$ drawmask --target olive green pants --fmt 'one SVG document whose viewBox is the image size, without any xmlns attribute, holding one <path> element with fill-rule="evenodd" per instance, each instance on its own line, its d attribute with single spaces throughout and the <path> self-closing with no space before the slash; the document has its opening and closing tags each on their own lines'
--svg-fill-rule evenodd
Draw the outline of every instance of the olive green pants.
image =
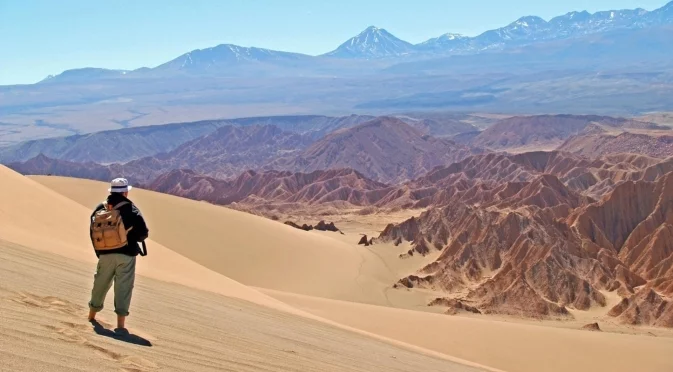
<svg viewBox="0 0 673 372">
<path fill-rule="evenodd" d="M 103 309 L 106 296 L 114 280 L 114 299 L 115 313 L 121 316 L 128 316 L 132 293 L 134 287 L 135 275 L 136 257 L 132 257 L 127 255 L 114 253 L 115 254 L 108 254 L 100 255 L 99 260 L 94 278 L 94 282 L 89 305 L 90 309 L 98 312 Z"/>
</svg>

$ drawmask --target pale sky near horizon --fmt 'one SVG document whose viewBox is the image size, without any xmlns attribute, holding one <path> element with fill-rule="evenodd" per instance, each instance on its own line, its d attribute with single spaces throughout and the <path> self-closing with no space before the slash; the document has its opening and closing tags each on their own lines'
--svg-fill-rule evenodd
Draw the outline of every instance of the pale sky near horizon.
<svg viewBox="0 0 673 372">
<path fill-rule="evenodd" d="M 536 15 L 546 19 L 572 11 L 586 10 L 592 11 L 641 8 L 653 10 L 666 4 L 668 0 L 595 0 L 590 2 L 577 0 L 556 1 L 522 0 L 418 0 L 414 1 L 392 0 L 349 0 L 327 1 L 289 0 L 192 0 L 188 1 L 168 0 L 0 0 L 0 85 L 34 83 L 50 75 L 74 68 L 91 67 L 126 69 L 153 67 L 192 50 L 227 43 L 316 55 L 330 51 L 371 24 L 383 28 L 412 44 L 449 32 L 475 36 L 487 30 L 504 26 L 522 16 Z"/>
</svg>

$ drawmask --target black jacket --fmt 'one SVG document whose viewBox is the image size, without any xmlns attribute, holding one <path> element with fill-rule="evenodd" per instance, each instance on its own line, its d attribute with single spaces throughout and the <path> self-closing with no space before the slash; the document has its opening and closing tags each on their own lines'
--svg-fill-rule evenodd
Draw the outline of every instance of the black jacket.
<svg viewBox="0 0 673 372">
<path fill-rule="evenodd" d="M 128 242 L 127 246 L 112 250 L 96 251 L 97 257 L 104 254 L 119 253 L 131 256 L 137 256 L 140 251 L 139 242 L 143 241 L 148 237 L 149 231 L 140 210 L 128 199 L 120 193 L 111 193 L 107 198 L 107 202 L 113 206 L 125 201 L 129 203 L 120 207 L 119 209 L 122 220 L 126 229 L 133 227 L 128 233 L 127 238 Z M 89 218 L 93 219 L 96 212 L 105 208 L 104 204 L 100 202 Z M 93 238 L 90 234 L 91 239 L 93 244 Z"/>
</svg>

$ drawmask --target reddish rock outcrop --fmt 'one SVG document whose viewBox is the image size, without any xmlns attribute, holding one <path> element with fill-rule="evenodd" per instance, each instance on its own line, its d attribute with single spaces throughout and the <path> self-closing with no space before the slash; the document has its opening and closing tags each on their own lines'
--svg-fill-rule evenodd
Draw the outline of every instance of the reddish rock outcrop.
<svg viewBox="0 0 673 372">
<path fill-rule="evenodd" d="M 673 173 L 669 173 L 655 182 L 626 182 L 617 187 L 613 192 L 600 202 L 579 209 L 569 218 L 569 222 L 582 238 L 593 244 L 609 249 L 616 253 L 625 266 L 644 279 L 649 280 L 673 277 L 673 215 Z"/>
<path fill-rule="evenodd" d="M 279 205 L 301 204 L 306 205 L 336 202 L 345 202 L 351 205 L 367 206 L 373 203 L 389 190 L 388 186 L 367 179 L 357 172 L 350 169 L 318 171 L 307 174 L 275 171 L 260 172 L 248 171 L 232 181 L 221 180 L 197 174 L 193 171 L 177 170 L 164 174 L 148 185 L 148 189 L 199 200 L 205 200 L 218 204 L 242 203 L 248 205 L 263 204 L 267 206 L 274 204 Z"/>
<path fill-rule="evenodd" d="M 668 326 L 673 290 L 673 171 L 654 181 L 624 181 L 598 203 L 571 191 L 555 177 L 547 175 L 530 182 L 512 183 L 503 188 L 481 188 L 482 197 L 476 198 L 476 193 L 456 199 L 457 192 L 446 205 L 432 208 L 416 217 L 399 224 L 387 226 L 379 238 L 383 241 L 409 240 L 413 247 L 408 254 L 427 254 L 431 246 L 441 250 L 440 258 L 397 283 L 411 289 L 417 287 L 454 293 L 468 293 L 464 297 L 485 312 L 544 318 L 569 317 L 568 308 L 587 310 L 595 306 L 606 306 L 606 300 L 601 291 L 615 291 L 626 299 L 609 313 L 628 323 Z M 563 213 L 558 213 L 557 206 L 565 206 Z"/>
<path fill-rule="evenodd" d="M 669 327 L 673 327 L 673 301 L 667 299 L 650 288 L 644 288 L 634 295 L 628 298 L 624 298 L 620 303 L 611 309 L 608 315 L 615 317 L 624 323 L 635 325 L 645 325 Z"/>
</svg>

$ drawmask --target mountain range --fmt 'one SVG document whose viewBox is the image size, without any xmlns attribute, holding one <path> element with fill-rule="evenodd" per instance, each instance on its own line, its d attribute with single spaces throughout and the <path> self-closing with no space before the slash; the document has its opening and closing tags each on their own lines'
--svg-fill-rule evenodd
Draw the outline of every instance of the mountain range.
<svg viewBox="0 0 673 372">
<path fill-rule="evenodd" d="M 373 115 L 352 115 L 343 116 L 305 115 L 271 116 L 248 117 L 224 120 L 209 120 L 137 127 L 103 131 L 87 134 L 32 140 L 5 147 L 0 147 L 0 163 L 24 161 L 41 154 L 51 158 L 77 162 L 92 162 L 105 164 L 119 162 L 126 162 L 161 153 L 169 153 L 185 143 L 199 139 L 212 133 L 223 127 L 260 127 L 271 126 L 283 132 L 291 132 L 303 136 L 306 140 L 315 141 L 336 130 L 353 127 L 375 118 Z M 396 116 L 423 134 L 438 137 L 449 137 L 461 133 L 478 130 L 471 122 L 489 122 L 489 119 L 463 114 L 439 113 L 410 113 Z M 111 146 L 100 146 L 101 143 L 115 144 Z"/>
<path fill-rule="evenodd" d="M 123 174 L 133 182 L 147 184 L 164 173 L 179 169 L 188 169 L 209 177 L 224 179 L 231 179 L 248 170 L 283 170 L 309 173 L 314 171 L 328 169 L 351 168 L 374 180 L 382 182 L 397 182 L 414 178 L 439 165 L 459 160 L 469 155 L 480 151 L 444 138 L 437 138 L 427 135 L 401 120 L 393 117 L 379 117 L 354 126 L 341 127 L 317 141 L 309 134 L 283 130 L 273 125 L 224 125 L 202 136 L 183 143 L 170 151 L 158 153 L 128 161 L 117 161 L 110 164 L 101 164 L 87 159 L 83 161 L 81 154 L 86 145 L 84 141 L 79 142 L 79 151 L 65 154 L 56 160 L 43 154 L 59 155 L 57 152 L 44 151 L 17 168 L 43 174 L 63 174 L 102 179 L 113 173 Z M 124 136 L 120 136 L 110 141 L 125 142 Z M 124 153 L 119 155 L 118 159 L 128 158 L 130 154 Z M 93 147 L 99 146 L 97 141 L 88 143 Z M 47 141 L 47 146 L 53 145 L 53 141 Z M 169 143 L 174 144 L 175 140 L 170 138 Z"/>
<path fill-rule="evenodd" d="M 536 16 L 525 16 L 501 28 L 486 31 L 473 37 L 449 33 L 415 44 L 399 39 L 385 29 L 371 26 L 342 44 L 332 51 L 318 56 L 225 44 L 209 48 L 194 50 L 153 68 L 142 68 L 131 71 L 88 68 L 69 70 L 55 76 L 50 76 L 41 82 L 77 81 L 83 79 L 101 79 L 158 76 L 179 72 L 189 74 L 223 74 L 242 73 L 235 68 L 232 72 L 230 67 L 251 66 L 258 72 L 265 67 L 275 66 L 289 68 L 292 74 L 308 73 L 306 68 L 328 65 L 336 60 L 389 60 L 426 58 L 438 55 L 453 55 L 476 54 L 547 41 L 564 40 L 596 34 L 618 31 L 660 27 L 673 25 L 673 1 L 653 11 L 638 9 L 613 10 L 590 13 L 586 11 L 569 13 L 546 20 Z M 337 70 L 342 72 L 345 66 L 340 64 Z M 359 69 L 347 69 L 352 74 Z"/>
<path fill-rule="evenodd" d="M 14 157 L 17 143 L 42 138 L 76 135 L 79 141 L 95 132 L 162 124 L 220 119 L 314 115 L 372 117 L 412 112 L 493 113 L 512 115 L 527 115 L 552 113 L 638 116 L 650 112 L 667 112 L 673 107 L 673 32 L 672 3 L 653 11 L 637 10 L 618 10 L 594 13 L 574 12 L 547 20 L 531 16 L 523 17 L 504 27 L 473 36 L 446 34 L 414 45 L 398 38 L 382 28 L 369 27 L 330 52 L 317 56 L 224 44 L 190 52 L 152 68 L 146 67 L 130 71 L 93 68 L 70 70 L 37 84 L 0 86 L 0 160 Z M 341 126 L 336 120 L 332 125 L 316 118 L 312 139 L 317 139 Z M 416 124 L 435 137 L 449 127 L 431 121 Z M 154 148 L 151 137 L 131 138 L 132 144 Z M 37 148 L 23 143 L 19 154 L 38 155 Z M 454 121 L 455 131 L 443 135 L 469 132 L 465 124 Z M 103 154 L 97 154 L 92 161 L 107 162 Z M 313 120 L 300 120 L 302 126 L 311 127 Z M 89 155 L 82 153 L 81 161 Z"/>
</svg>

